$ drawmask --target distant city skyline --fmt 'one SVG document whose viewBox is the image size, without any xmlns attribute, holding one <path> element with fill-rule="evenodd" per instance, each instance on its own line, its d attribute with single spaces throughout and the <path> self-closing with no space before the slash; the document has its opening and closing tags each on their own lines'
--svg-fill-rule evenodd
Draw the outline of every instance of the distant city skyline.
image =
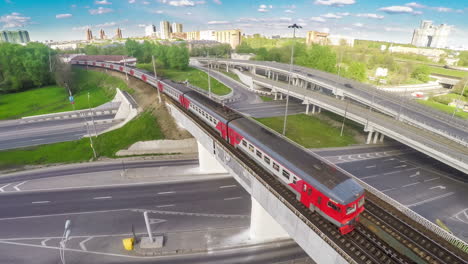
<svg viewBox="0 0 468 264">
<path fill-rule="evenodd" d="M 378 1 L 368 0 L 327 0 L 285 1 L 278 0 L 268 1 L 247 1 L 207 0 L 203 1 L 187 0 L 87 0 L 65 1 L 0 0 L 0 30 L 29 30 L 31 41 L 58 40 L 84 40 L 84 33 L 88 27 L 96 32 L 102 28 L 107 32 L 114 32 L 119 26 L 125 33 L 125 37 L 145 36 L 145 27 L 152 24 L 159 25 L 160 21 L 169 21 L 184 24 L 183 31 L 210 30 L 241 29 L 243 33 L 249 34 L 260 33 L 267 36 L 276 35 L 286 36 L 291 34 L 287 27 L 291 23 L 299 23 L 304 28 L 296 33 L 299 37 L 305 37 L 307 31 L 312 30 L 350 36 L 355 38 L 410 43 L 414 29 L 418 27 L 422 20 L 431 20 L 437 25 L 443 23 L 454 27 L 447 44 L 451 46 L 468 46 L 468 6 L 466 2 L 453 0 L 443 2 L 432 0 L 417 1 L 387 0 Z"/>
</svg>

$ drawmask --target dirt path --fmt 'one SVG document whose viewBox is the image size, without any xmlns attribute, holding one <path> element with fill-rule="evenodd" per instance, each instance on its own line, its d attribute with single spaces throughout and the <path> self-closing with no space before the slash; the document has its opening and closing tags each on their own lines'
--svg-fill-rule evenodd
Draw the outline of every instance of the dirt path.
<svg viewBox="0 0 468 264">
<path fill-rule="evenodd" d="M 186 130 L 179 128 L 172 117 L 167 110 L 165 103 L 165 96 L 161 94 L 162 98 L 162 102 L 160 105 L 158 101 L 157 91 L 154 87 L 132 77 L 129 77 L 128 86 L 132 88 L 135 91 L 132 95 L 140 107 L 141 107 L 145 110 L 149 110 L 156 118 L 158 124 L 166 139 L 184 139 L 193 137 Z M 125 74 L 113 71 L 107 71 L 107 74 L 125 80 Z M 105 72 L 105 69 L 91 69 L 96 71 Z"/>
</svg>

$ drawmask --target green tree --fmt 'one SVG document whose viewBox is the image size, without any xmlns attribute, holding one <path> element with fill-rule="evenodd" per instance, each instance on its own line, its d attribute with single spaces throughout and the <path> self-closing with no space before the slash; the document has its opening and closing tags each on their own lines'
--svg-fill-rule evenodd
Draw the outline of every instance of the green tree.
<svg viewBox="0 0 468 264">
<path fill-rule="evenodd" d="M 366 80 L 367 78 L 366 67 L 364 63 L 356 62 L 351 62 L 348 68 L 345 72 L 345 76 L 352 79 L 362 82 Z"/>
<path fill-rule="evenodd" d="M 419 80 L 423 82 L 428 82 L 429 80 L 430 69 L 429 68 L 427 65 L 418 65 L 414 70 L 411 75 L 414 78 Z"/>
<path fill-rule="evenodd" d="M 313 46 L 309 47 L 305 55 L 297 58 L 296 60 L 296 64 L 332 73 L 336 73 L 336 62 L 337 64 L 336 55 L 328 46 L 315 45 L 311 45 Z"/>
<path fill-rule="evenodd" d="M 238 53 L 253 53 L 256 51 L 245 41 L 244 41 L 239 45 L 237 46 L 235 50 L 237 54 Z"/>
</svg>

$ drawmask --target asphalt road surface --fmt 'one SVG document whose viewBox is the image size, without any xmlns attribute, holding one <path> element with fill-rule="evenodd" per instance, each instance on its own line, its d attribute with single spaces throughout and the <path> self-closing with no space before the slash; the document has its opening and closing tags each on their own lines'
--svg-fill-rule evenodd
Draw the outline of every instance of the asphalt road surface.
<svg viewBox="0 0 468 264">
<path fill-rule="evenodd" d="M 372 146 L 361 148 L 353 148 L 329 150 L 315 150 L 316 153 L 337 165 L 387 195 L 413 210 L 434 223 L 438 219 L 448 226 L 455 235 L 468 242 L 468 201 L 467 197 L 468 189 L 468 179 L 465 174 L 452 169 L 445 165 L 427 156 L 402 145 L 395 146 L 384 146 L 380 147 Z"/>
<path fill-rule="evenodd" d="M 72 118 L 70 119 L 66 119 L 42 121 L 27 123 L 20 123 L 20 120 L 10 121 L 0 123 L 0 150 L 13 149 L 52 143 L 76 140 L 81 138 L 88 133 L 84 118 Z M 104 124 L 95 124 L 96 132 L 98 133 L 116 124 L 106 123 Z M 103 115 L 95 116 L 94 121 L 108 120 L 112 120 L 116 114 L 111 114 L 109 115 Z M 94 126 L 90 125 L 89 128 L 91 134 L 95 133 Z M 87 117 L 88 122 L 92 120 Z"/>
</svg>

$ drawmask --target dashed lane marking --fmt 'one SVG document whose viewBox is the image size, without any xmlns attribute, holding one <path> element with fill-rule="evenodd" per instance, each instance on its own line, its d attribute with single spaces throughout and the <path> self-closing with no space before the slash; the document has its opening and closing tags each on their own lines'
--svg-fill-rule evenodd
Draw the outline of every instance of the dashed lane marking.
<svg viewBox="0 0 468 264">
<path fill-rule="evenodd" d="M 397 189 L 395 188 L 390 188 L 388 189 L 383 190 L 380 192 L 384 192 L 382 193 L 386 192 Z"/>
<path fill-rule="evenodd" d="M 421 182 L 416 182 L 414 183 L 408 184 L 406 185 L 401 186 L 403 187 L 407 187 L 419 184 Z"/>
<path fill-rule="evenodd" d="M 182 212 L 172 211 L 153 210 L 143 209 L 131 209 L 131 211 L 136 212 L 144 212 L 146 211 L 150 213 L 160 214 L 175 215 L 199 216 L 204 217 L 208 217 L 227 218 L 248 218 L 251 216 L 247 215 L 239 215 L 219 214 L 199 213 Z"/>
<path fill-rule="evenodd" d="M 428 182 L 433 181 L 441 178 L 439 177 L 435 177 L 437 178 L 433 178 L 425 180 L 424 181 L 424 182 Z"/>
<path fill-rule="evenodd" d="M 50 201 L 33 201 L 32 204 L 43 204 L 50 203 Z"/>
<path fill-rule="evenodd" d="M 403 168 L 408 166 L 406 165 L 400 165 L 398 166 L 393 167 L 395 168 Z"/>
<path fill-rule="evenodd" d="M 230 188 L 237 187 L 237 185 L 228 185 L 224 186 L 220 186 L 219 188 L 221 189 L 226 188 Z"/>
<path fill-rule="evenodd" d="M 448 193 L 434 197 L 421 201 L 411 204 L 405 206 L 409 207 L 412 207 L 420 205 L 426 203 L 436 200 L 441 199 L 452 195 L 456 192 L 450 192 Z"/>
<path fill-rule="evenodd" d="M 87 249 L 85 245 L 86 242 L 92 239 L 93 239 L 92 235 L 91 237 L 89 237 L 79 243 L 80 247 L 83 251 L 87 251 Z"/>
<path fill-rule="evenodd" d="M 156 194 L 172 194 L 176 192 L 174 191 L 168 191 L 166 192 L 160 192 Z"/>
<path fill-rule="evenodd" d="M 94 197 L 93 199 L 97 200 L 106 199 L 110 199 L 113 197 L 111 196 L 104 196 L 100 197 Z"/>
<path fill-rule="evenodd" d="M 375 165 L 369 165 L 371 166 L 366 166 L 366 168 L 375 168 L 377 166 Z"/>
<path fill-rule="evenodd" d="M 176 205 L 174 204 L 169 204 L 167 205 L 163 205 L 155 206 L 158 208 L 172 207 Z"/>
<path fill-rule="evenodd" d="M 230 198 L 226 198 L 224 199 L 225 201 L 232 200 L 242 199 L 242 197 L 232 197 Z"/>
</svg>

